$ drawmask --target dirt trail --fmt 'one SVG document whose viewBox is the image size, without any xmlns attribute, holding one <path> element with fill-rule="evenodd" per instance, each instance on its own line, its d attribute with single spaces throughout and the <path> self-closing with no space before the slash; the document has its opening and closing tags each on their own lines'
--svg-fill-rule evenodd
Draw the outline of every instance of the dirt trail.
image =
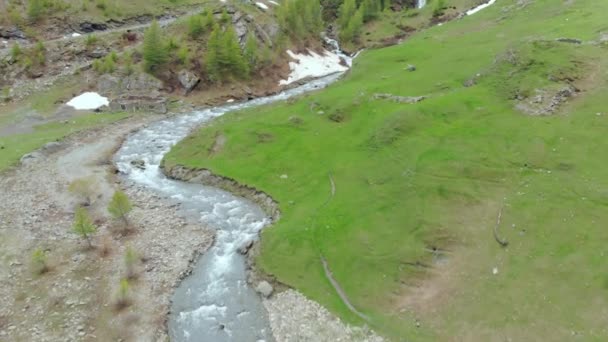
<svg viewBox="0 0 608 342">
<path fill-rule="evenodd" d="M 93 131 L 77 134 L 61 144 L 41 153 L 39 158 L 0 175 L 0 302 L 0 340 L 30 340 L 43 341 L 66 340 L 94 340 L 102 336 L 105 340 L 154 340 L 166 338 L 165 321 L 172 290 L 195 257 L 211 245 L 214 233 L 202 227 L 186 223 L 177 214 L 174 204 L 142 189 L 119 182 L 111 173 L 112 167 L 107 161 L 124 137 L 131 131 L 158 117 L 149 116 L 124 120 Z M 67 189 L 70 182 L 81 177 L 94 178 L 97 189 L 90 210 L 99 228 L 93 240 L 97 250 L 87 250 L 84 243 L 70 231 L 74 208 L 78 201 Z M 109 219 L 106 210 L 107 203 L 114 190 L 121 187 L 128 193 L 135 207 L 130 219 L 136 231 L 126 237 L 116 231 L 121 229 Z M 132 305 L 119 313 L 113 310 L 119 282 L 125 273 L 124 254 L 128 245 L 135 250 L 141 260 L 137 262 L 138 278 L 131 282 L 129 297 Z M 50 272 L 41 276 L 31 273 L 30 256 L 35 248 L 42 248 L 47 251 Z M 108 256 L 101 256 L 101 246 L 106 246 L 109 252 Z"/>
</svg>

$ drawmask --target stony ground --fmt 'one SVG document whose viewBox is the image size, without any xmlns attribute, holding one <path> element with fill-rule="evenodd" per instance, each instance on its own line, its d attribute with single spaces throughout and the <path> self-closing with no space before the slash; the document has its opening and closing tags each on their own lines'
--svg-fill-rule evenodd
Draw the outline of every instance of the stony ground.
<svg viewBox="0 0 608 342">
<path fill-rule="evenodd" d="M 143 124 L 144 119 L 131 119 L 94 132 L 76 136 L 37 154 L 27 164 L 2 175 L 0 182 L 0 257 L 2 261 L 0 269 L 0 340 L 20 341 L 125 340 L 165 340 L 165 320 L 172 290 L 197 254 L 207 249 L 212 243 L 213 233 L 203 227 L 188 224 L 176 215 L 176 208 L 170 202 L 139 188 L 120 183 L 108 171 L 112 168 L 106 161 L 125 135 L 132 129 Z M 69 182 L 83 177 L 94 178 L 96 195 L 89 209 L 99 228 L 93 239 L 94 249 L 89 249 L 71 230 L 74 208 L 80 200 L 67 191 Z M 124 236 L 122 226 L 109 219 L 105 208 L 114 189 L 124 188 L 136 207 L 131 215 L 132 232 Z M 131 305 L 119 311 L 115 305 L 120 281 L 125 275 L 124 257 L 127 246 L 137 252 L 136 268 L 137 278 L 131 281 L 128 297 Z M 31 251 L 41 247 L 47 252 L 50 271 L 42 275 L 33 274 L 30 262 Z"/>
<path fill-rule="evenodd" d="M 131 118 L 93 131 L 77 134 L 60 143 L 52 143 L 24 160 L 22 165 L 2 174 L 0 180 L 0 300 L 0 341 L 86 341 L 90 340 L 167 341 L 166 322 L 172 290 L 188 272 L 192 261 L 212 244 L 214 234 L 207 228 L 187 223 L 177 215 L 177 205 L 135 185 L 127 184 L 114 175 L 110 158 L 128 133 L 159 116 Z M 348 327 L 320 306 L 292 290 L 288 290 L 265 301 L 277 341 L 382 341 L 366 330 Z M 88 178 L 94 187 L 91 205 L 87 207 L 98 228 L 92 240 L 93 248 L 88 248 L 86 242 L 72 232 L 73 211 L 84 200 L 67 190 L 71 181 Z M 130 217 L 131 230 L 125 233 L 123 226 L 109 217 L 106 208 L 115 189 L 123 189 L 135 205 Z M 126 274 L 125 254 L 128 247 L 136 252 L 135 279 L 131 279 L 128 294 L 129 306 L 121 309 L 116 306 L 120 281 Z M 39 275 L 34 272 L 31 257 L 37 247 L 47 252 L 49 272 Z"/>
</svg>

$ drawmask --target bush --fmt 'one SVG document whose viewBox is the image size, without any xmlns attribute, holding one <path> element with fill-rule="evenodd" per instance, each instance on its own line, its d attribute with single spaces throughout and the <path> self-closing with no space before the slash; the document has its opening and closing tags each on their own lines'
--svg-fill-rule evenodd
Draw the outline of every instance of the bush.
<svg viewBox="0 0 608 342">
<path fill-rule="evenodd" d="M 190 17 L 189 17 L 187 22 L 188 30 L 188 35 L 192 38 L 197 38 L 201 36 L 203 34 L 204 30 L 204 26 L 202 18 L 200 15 L 194 15 Z"/>
<path fill-rule="evenodd" d="M 12 46 L 11 51 L 11 56 L 13 60 L 18 60 L 18 58 L 22 55 L 22 51 L 20 45 L 17 43 L 16 43 Z"/>
<path fill-rule="evenodd" d="M 80 178 L 72 181 L 68 187 L 68 191 L 78 197 L 80 201 L 80 205 L 87 206 L 92 205 L 92 200 L 97 190 L 94 179 L 92 178 Z M 98 60 L 94 61 L 98 63 Z M 95 62 L 94 65 L 95 68 Z"/>
<path fill-rule="evenodd" d="M 435 17 L 439 17 L 443 15 L 446 7 L 445 2 L 445 0 L 438 0 L 433 11 L 432 16 Z"/>
<path fill-rule="evenodd" d="M 33 273 L 39 275 L 43 274 L 49 271 L 46 252 L 42 249 L 41 248 L 37 248 L 32 254 L 31 259 L 31 264 Z"/>
<path fill-rule="evenodd" d="M 43 13 L 44 8 L 42 0 L 30 0 L 28 5 L 27 14 L 29 19 L 34 22 L 39 20 Z"/>
<path fill-rule="evenodd" d="M 122 220 L 125 226 L 125 229 L 129 227 L 128 215 L 132 209 L 132 205 L 128 197 L 124 192 L 120 191 L 116 191 L 113 196 L 111 201 L 108 206 L 108 211 L 114 219 Z"/>
<path fill-rule="evenodd" d="M 87 241 L 89 248 L 93 247 L 92 245 L 90 237 L 97 229 L 93 223 L 87 211 L 82 206 L 76 210 L 75 217 L 73 225 L 73 231 Z"/>
<path fill-rule="evenodd" d="M 98 39 L 96 35 L 92 34 L 90 34 L 86 36 L 85 44 L 87 48 L 89 48 L 93 46 L 97 43 Z"/>
<path fill-rule="evenodd" d="M 130 284 L 128 280 L 129 279 L 121 279 L 117 295 L 116 304 L 116 308 L 117 310 L 121 310 L 129 306 L 130 304 L 129 294 L 130 288 Z"/>
</svg>

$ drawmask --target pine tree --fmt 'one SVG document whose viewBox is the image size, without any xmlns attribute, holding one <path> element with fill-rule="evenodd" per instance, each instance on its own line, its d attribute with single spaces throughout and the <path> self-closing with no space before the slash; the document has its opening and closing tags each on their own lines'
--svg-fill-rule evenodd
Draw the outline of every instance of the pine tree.
<svg viewBox="0 0 608 342">
<path fill-rule="evenodd" d="M 168 52 L 162 38 L 160 27 L 156 21 L 153 21 L 151 25 L 145 33 L 144 37 L 143 48 L 144 69 L 148 72 L 153 72 L 157 70 L 167 62 L 169 57 Z"/>
<path fill-rule="evenodd" d="M 339 10 L 339 14 L 338 23 L 341 30 L 345 30 L 348 28 L 350 20 L 353 18 L 357 10 L 357 5 L 356 0 L 345 0 Z"/>
<path fill-rule="evenodd" d="M 122 220 L 126 228 L 129 226 L 128 215 L 132 209 L 132 205 L 128 197 L 124 192 L 120 191 L 116 191 L 113 196 L 108 206 L 108 211 L 112 216 L 114 218 L 118 220 Z"/>
<path fill-rule="evenodd" d="M 229 74 L 238 78 L 247 78 L 249 74 L 249 66 L 243 55 L 243 52 L 239 44 L 234 28 L 230 25 L 223 34 L 222 41 L 222 52 L 220 56 L 222 57 L 221 63 L 223 64 L 223 71 L 227 74 Z"/>
<path fill-rule="evenodd" d="M 221 81 L 220 65 L 221 41 L 221 30 L 219 25 L 215 24 L 212 32 L 209 38 L 207 43 L 206 60 L 206 67 L 209 78 L 213 81 Z"/>
<path fill-rule="evenodd" d="M 210 30 L 214 28 L 215 23 L 215 19 L 212 12 L 211 11 L 207 11 L 205 15 L 205 18 L 203 24 L 205 29 Z"/>
<path fill-rule="evenodd" d="M 31 21 L 35 21 L 34 22 L 38 20 L 42 14 L 44 7 L 43 1 L 41 0 L 30 0 L 29 3 L 27 11 L 28 17 Z"/>
<path fill-rule="evenodd" d="M 91 219 L 87 211 L 82 206 L 76 210 L 74 222 L 73 227 L 73 231 L 87 241 L 89 247 L 92 247 L 90 236 L 92 234 L 97 230 Z"/>
<path fill-rule="evenodd" d="M 254 34 L 250 32 L 247 37 L 245 45 L 245 49 L 244 56 L 250 67 L 250 69 L 255 69 L 259 58 L 258 55 L 258 43 L 256 38 Z"/>
<path fill-rule="evenodd" d="M 204 26 L 201 15 L 193 15 L 188 18 L 188 33 L 191 38 L 198 38 L 204 31 Z"/>
</svg>

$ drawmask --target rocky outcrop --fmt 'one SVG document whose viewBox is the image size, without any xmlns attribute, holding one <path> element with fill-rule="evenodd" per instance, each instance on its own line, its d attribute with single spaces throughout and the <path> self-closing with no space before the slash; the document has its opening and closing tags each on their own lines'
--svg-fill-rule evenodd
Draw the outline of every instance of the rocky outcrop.
<svg viewBox="0 0 608 342">
<path fill-rule="evenodd" d="M 257 204 L 271 217 L 273 221 L 277 221 L 280 217 L 280 212 L 278 204 L 267 194 L 259 190 L 249 186 L 243 185 L 232 179 L 216 175 L 207 169 L 191 169 L 181 165 L 166 167 L 163 161 L 161 165 L 161 169 L 169 178 L 192 183 L 196 183 L 216 187 L 227 191 L 250 200 Z"/>
<path fill-rule="evenodd" d="M 79 26 L 80 31 L 86 33 L 90 33 L 96 31 L 103 31 L 108 29 L 108 25 L 104 23 L 93 23 L 86 21 L 82 22 Z"/>
<path fill-rule="evenodd" d="M 10 27 L 1 27 L 0 25 L 0 38 L 7 39 L 23 40 L 27 39 L 27 38 L 24 32 L 18 28 L 14 26 Z"/>
<path fill-rule="evenodd" d="M 114 111 L 131 112 L 140 112 L 140 111 L 164 114 L 168 112 L 167 103 L 167 99 L 162 97 L 136 96 L 128 96 L 117 98 L 110 100 L 110 110 Z"/>
<path fill-rule="evenodd" d="M 184 69 L 183 69 L 178 72 L 178 79 L 180 83 L 184 90 L 185 94 L 187 94 L 191 92 L 201 80 L 199 76 L 188 70 Z"/>
<path fill-rule="evenodd" d="M 100 77 L 98 81 L 97 88 L 99 93 L 105 96 L 114 97 L 123 96 L 124 94 L 145 96 L 152 97 L 156 97 L 160 95 L 160 91 L 163 87 L 162 81 L 146 73 L 136 73 L 129 76 L 121 78 L 107 74 Z"/>
<path fill-rule="evenodd" d="M 110 110 L 131 112 L 140 111 L 146 111 L 163 114 L 168 112 L 167 103 L 167 99 L 161 96 L 160 91 L 163 87 L 163 82 L 150 75 L 143 73 L 137 73 L 123 78 L 119 78 L 115 76 L 106 74 L 101 76 L 98 81 L 97 88 L 99 93 L 110 98 Z"/>
<path fill-rule="evenodd" d="M 561 105 L 577 94 L 576 93 L 580 90 L 569 84 L 563 86 L 555 89 L 535 89 L 535 95 L 527 98 L 519 97 L 517 99 L 518 101 L 516 105 L 517 109 L 527 114 L 536 116 L 549 115 L 553 114 L 558 111 Z"/>
<path fill-rule="evenodd" d="M 379 93 L 377 93 L 373 95 L 374 100 L 375 99 L 385 99 L 400 103 L 412 104 L 420 102 L 426 99 L 426 97 L 424 96 L 410 97 L 399 96 L 391 94 Z"/>
</svg>

